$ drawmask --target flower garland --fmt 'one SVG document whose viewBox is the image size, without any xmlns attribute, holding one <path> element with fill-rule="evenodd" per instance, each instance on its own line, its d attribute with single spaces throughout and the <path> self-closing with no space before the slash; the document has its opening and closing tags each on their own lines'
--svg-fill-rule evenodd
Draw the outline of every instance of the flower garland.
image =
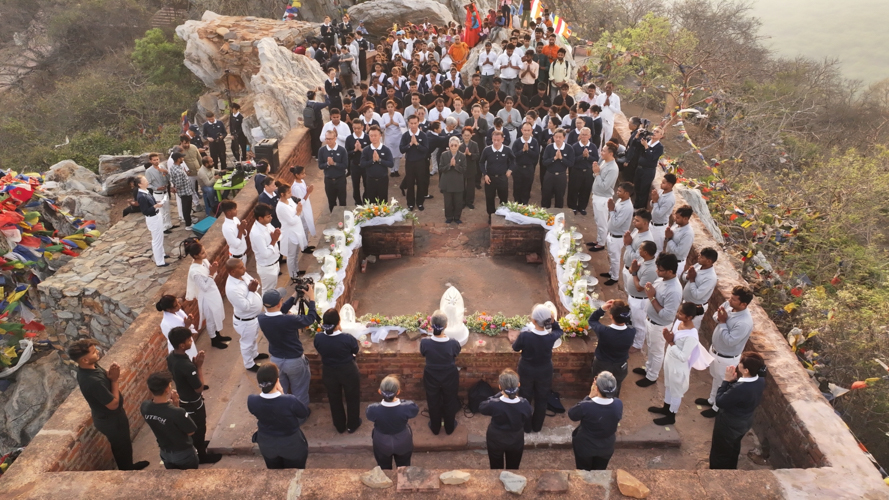
<svg viewBox="0 0 889 500">
<path fill-rule="evenodd" d="M 546 209 L 533 205 L 527 205 L 514 202 L 509 202 L 502 204 L 502 205 L 511 211 L 525 216 L 542 220 L 546 222 L 546 225 L 550 226 L 554 225 L 555 217 L 549 213 Z"/>
<path fill-rule="evenodd" d="M 588 320 L 592 313 L 592 309 L 589 298 L 585 298 L 584 302 L 572 309 L 570 313 L 559 319 L 559 324 L 564 333 L 563 338 L 568 338 L 585 337 L 589 336 L 590 329 Z"/>
<path fill-rule="evenodd" d="M 491 315 L 486 312 L 476 312 L 465 317 L 464 322 L 469 330 L 476 333 L 483 333 L 489 336 L 495 336 L 502 332 L 512 329 L 519 330 L 529 322 L 529 316 L 517 316 L 509 317 L 499 313 Z M 364 315 L 356 320 L 360 323 L 364 323 L 370 326 L 378 326 L 385 325 L 405 328 L 409 331 L 430 331 L 431 316 L 418 312 L 410 315 L 387 316 L 373 313 Z"/>
<path fill-rule="evenodd" d="M 388 217 L 393 216 L 400 212 L 406 220 L 409 219 L 419 223 L 417 216 L 403 207 L 400 207 L 397 200 L 393 198 L 390 202 L 383 201 L 375 203 L 357 206 L 353 211 L 355 218 L 355 224 L 358 225 L 377 217 Z"/>
</svg>

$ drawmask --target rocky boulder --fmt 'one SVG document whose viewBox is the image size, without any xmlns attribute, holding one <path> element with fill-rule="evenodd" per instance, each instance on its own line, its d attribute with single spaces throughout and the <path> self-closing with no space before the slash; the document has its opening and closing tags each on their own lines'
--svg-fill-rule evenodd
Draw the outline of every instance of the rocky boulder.
<svg viewBox="0 0 889 500">
<path fill-rule="evenodd" d="M 148 155 L 151 154 L 147 152 L 138 156 L 128 155 L 100 155 L 99 160 L 99 165 L 98 169 L 99 179 L 105 181 L 111 176 L 122 172 L 126 172 L 142 166 L 149 161 Z"/>
<path fill-rule="evenodd" d="M 124 171 L 110 175 L 103 181 L 101 194 L 107 196 L 112 196 L 128 192 L 130 189 L 128 180 L 131 178 L 140 175 L 144 175 L 146 170 L 143 164 L 130 170 Z"/>
<path fill-rule="evenodd" d="M 70 366 L 66 365 L 55 351 L 25 365 L 15 374 L 16 382 L 0 395 L 0 448 L 5 448 L 23 446 L 28 444 L 51 416 L 56 409 L 77 384 Z"/>
<path fill-rule="evenodd" d="M 322 85 L 325 77 L 318 63 L 304 56 L 293 54 L 291 48 L 308 37 L 321 35 L 317 24 L 299 21 L 280 21 L 262 18 L 221 16 L 207 11 L 200 21 L 189 21 L 176 28 L 176 34 L 186 42 L 185 65 L 212 90 L 198 101 L 200 110 L 220 112 L 224 105 L 223 97 L 229 89 L 234 100 L 242 104 L 247 136 L 252 137 L 251 128 L 260 127 L 265 137 L 281 138 L 290 130 L 298 126 L 306 100 L 306 92 Z"/>
<path fill-rule="evenodd" d="M 451 10 L 445 4 L 432 0 L 371 0 L 349 8 L 348 13 L 352 19 L 364 21 L 365 28 L 372 34 L 381 35 L 391 29 L 394 22 L 400 25 L 408 22 L 419 23 L 426 19 L 437 26 L 444 26 L 450 22 L 455 21 L 455 17 Z"/>
<path fill-rule="evenodd" d="M 99 192 L 101 189 L 101 185 L 96 174 L 88 169 L 77 164 L 71 160 L 64 160 L 50 167 L 49 171 L 45 173 L 45 182 L 52 183 L 51 187 L 65 190 L 75 190 Z"/>
</svg>

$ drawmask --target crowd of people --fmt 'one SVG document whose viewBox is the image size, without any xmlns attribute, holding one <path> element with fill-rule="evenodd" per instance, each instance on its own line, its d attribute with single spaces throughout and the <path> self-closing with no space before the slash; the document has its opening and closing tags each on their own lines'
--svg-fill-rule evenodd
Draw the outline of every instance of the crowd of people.
<svg viewBox="0 0 889 500">
<path fill-rule="evenodd" d="M 709 467 L 736 468 L 742 436 L 749 430 L 764 388 L 762 356 L 743 350 L 753 330 L 750 289 L 738 286 L 713 315 L 716 325 L 708 353 L 697 337 L 716 285 L 716 249 L 703 248 L 693 266 L 685 266 L 694 240 L 690 206 L 675 206 L 675 176 L 667 173 L 657 187 L 652 186 L 662 150 L 663 130 L 635 117 L 630 120 L 631 137 L 626 143 L 612 131 L 621 103 L 611 84 L 586 86 L 583 96 L 569 96 L 570 68 L 550 26 L 523 18 L 501 43 L 501 53 L 491 50 L 508 23 L 486 30 L 473 5 L 467 7 L 467 26 L 436 27 L 426 22 L 396 29 L 376 46 L 376 59 L 369 70 L 365 62 L 371 46 L 360 23 L 354 31 L 347 16 L 337 27 L 326 20 L 320 36 L 294 50 L 318 61 L 329 75 L 324 87 L 309 92 L 304 121 L 311 134 L 329 210 L 347 203 L 350 178 L 353 203 L 387 200 L 390 178 L 404 176 L 399 186 L 410 210 L 424 210 L 432 175 L 438 174 L 447 223 L 460 223 L 463 209 L 474 209 L 475 191 L 483 188 L 488 218 L 508 197 L 510 177 L 516 202 L 529 204 L 533 184 L 540 181 L 543 207 L 568 208 L 584 217 L 590 202 L 597 227 L 596 242 L 587 243 L 591 252 L 606 250 L 609 264 L 604 286 L 624 285 L 628 300 L 609 300 L 590 315 L 589 324 L 598 341 L 591 368 L 594 379 L 588 395 L 567 412 L 579 424 L 572 437 L 577 469 L 604 470 L 614 452 L 615 434 L 624 411 L 620 396 L 631 353 L 641 350 L 646 364 L 633 370 L 638 388 L 652 387 L 664 372 L 663 405 L 649 408 L 657 425 L 673 425 L 693 369 L 710 369 L 712 390 L 694 403 L 710 407 L 700 414 L 715 419 Z M 311 373 L 298 332 L 319 321 L 322 328 L 312 341 L 319 356 L 334 429 L 353 434 L 362 424 L 358 341 L 342 331 L 338 310 L 317 311 L 311 285 L 290 294 L 277 286 L 283 262 L 294 283 L 304 274 L 297 263 L 301 252 L 310 254 L 309 236 L 316 236 L 311 198 L 314 186 L 306 184 L 306 166 L 293 167 L 294 183 L 280 184 L 260 166 L 254 182 L 259 198 L 252 224 L 239 220 L 237 202 L 225 199 L 218 208 L 230 257 L 224 262 L 210 262 L 199 240 L 183 241 L 182 254 L 192 258 L 185 300 L 197 300 L 199 320 L 184 312 L 182 300 L 164 295 L 157 305 L 168 346 L 167 370 L 150 375 L 147 384 L 153 398 L 139 409 L 154 433 L 166 468 L 190 469 L 222 458 L 207 452 L 203 365 L 207 354 L 193 345 L 203 323 L 215 348 L 225 349 L 233 338 L 222 335 L 225 304 L 214 279 L 223 264 L 226 269 L 225 297 L 231 305 L 244 369 L 255 373 L 261 392 L 248 398 L 247 409 L 259 422 L 255 438 L 268 468 L 305 468 L 309 444 L 300 427 L 308 417 Z M 491 469 L 519 468 L 526 434 L 541 432 L 553 381 L 552 348 L 563 335 L 553 310 L 538 304 L 511 347 L 521 355 L 516 371 L 505 369 L 498 377 L 499 392 L 481 403 L 478 412 L 491 417 L 486 437 Z M 210 114 L 201 140 L 190 130 L 164 167 L 153 154 L 145 175 L 135 179 L 134 199 L 150 230 L 156 265 L 164 266 L 163 236 L 170 228 L 169 195 L 179 196 L 180 219 L 191 225 L 192 200 L 199 182 L 208 212 L 215 201 L 204 178 L 215 179 L 214 165 L 225 164 L 225 127 Z M 128 423 L 118 385 L 120 369 L 115 363 L 105 372 L 94 340 L 77 340 L 68 349 L 97 429 L 107 436 L 119 469 L 143 469 L 148 462 L 133 463 Z M 431 432 L 452 434 L 457 426 L 460 344 L 446 335 L 447 315 L 438 310 L 429 318 L 433 334 L 419 343 L 426 361 L 423 378 Z M 382 380 L 378 392 L 382 400 L 367 407 L 364 417 L 373 424 L 373 455 L 380 468 L 410 465 L 413 446 L 409 421 L 419 416 L 418 404 L 401 398 L 401 381 L 392 374 Z M 467 83 L 461 75 L 475 43 L 485 44 Z M 248 158 L 240 137 L 231 144 L 236 159 Z M 257 280 L 247 273 L 248 247 L 254 257 Z M 260 332 L 268 340 L 269 354 L 257 351 Z M 239 122 L 231 121 L 231 135 L 240 134 Z M 329 122 L 322 121 L 323 108 L 329 108 Z"/>
</svg>

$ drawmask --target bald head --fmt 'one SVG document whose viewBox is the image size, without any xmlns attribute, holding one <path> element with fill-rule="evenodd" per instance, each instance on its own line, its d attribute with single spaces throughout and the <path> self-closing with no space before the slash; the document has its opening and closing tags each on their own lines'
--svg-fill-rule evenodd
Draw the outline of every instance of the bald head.
<svg viewBox="0 0 889 500">
<path fill-rule="evenodd" d="M 246 270 L 243 263 L 240 259 L 236 258 L 231 258 L 226 261 L 226 268 L 230 276 L 235 278 L 239 278 L 245 274 Z"/>
</svg>

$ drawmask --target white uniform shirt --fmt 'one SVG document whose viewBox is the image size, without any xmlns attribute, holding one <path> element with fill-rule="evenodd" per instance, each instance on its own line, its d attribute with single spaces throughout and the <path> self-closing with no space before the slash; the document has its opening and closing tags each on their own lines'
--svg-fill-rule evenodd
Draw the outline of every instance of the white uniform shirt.
<svg viewBox="0 0 889 500">
<path fill-rule="evenodd" d="M 248 248 L 246 238 L 246 234 L 239 239 L 237 236 L 238 234 L 238 225 L 240 224 L 240 220 L 236 217 L 230 219 L 226 218 L 222 226 L 222 233 L 227 242 L 229 248 L 229 252 L 233 255 L 242 255 L 246 253 Z"/>
<path fill-rule="evenodd" d="M 274 229 L 269 225 L 263 225 L 258 222 L 254 222 L 249 234 L 251 246 L 253 250 L 256 260 L 257 266 L 266 267 L 274 264 L 280 259 L 280 253 L 277 246 L 271 244 L 271 233 Z"/>
<path fill-rule="evenodd" d="M 262 300 L 258 292 L 250 292 L 248 286 L 253 279 L 252 277 L 245 273 L 239 280 L 228 275 L 225 288 L 227 298 L 232 305 L 234 316 L 244 319 L 256 318 L 262 311 Z"/>
<path fill-rule="evenodd" d="M 324 142 L 327 131 L 334 130 L 337 134 L 336 141 L 338 146 L 346 147 L 345 146 L 346 139 L 351 132 L 347 124 L 341 120 L 338 125 L 334 125 L 332 120 L 328 122 L 323 126 L 320 137 Z"/>
</svg>

